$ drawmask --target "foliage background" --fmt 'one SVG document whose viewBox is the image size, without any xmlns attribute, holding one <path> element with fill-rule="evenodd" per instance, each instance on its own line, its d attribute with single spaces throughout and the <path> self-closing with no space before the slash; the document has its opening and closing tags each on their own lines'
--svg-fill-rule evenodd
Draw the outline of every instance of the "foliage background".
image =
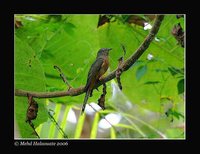
<svg viewBox="0 0 200 154">
<path fill-rule="evenodd" d="M 89 114 L 79 118 L 79 111 L 85 95 L 81 95 L 74 97 L 67 97 L 47 99 L 36 99 L 39 105 L 39 111 L 37 119 L 33 121 L 37 131 L 41 138 L 64 138 L 62 129 L 69 138 L 185 138 L 185 105 L 184 76 L 185 58 L 184 49 L 178 45 L 176 40 L 171 33 L 172 28 L 178 23 L 185 29 L 184 18 L 177 19 L 175 15 L 166 15 L 155 39 L 137 62 L 126 72 L 121 77 L 123 92 L 119 91 L 115 79 L 107 83 L 106 110 L 95 113 Z M 113 49 L 110 53 L 110 66 L 108 73 L 116 68 L 118 64 L 117 59 L 123 55 L 121 44 L 125 46 L 127 51 L 125 59 L 132 55 L 148 34 L 150 30 L 145 30 L 138 21 L 145 21 L 152 25 L 153 21 L 145 15 L 107 15 L 109 21 L 98 27 L 99 15 L 27 15 L 15 15 L 15 22 L 23 24 L 15 29 L 15 88 L 20 89 L 34 91 L 52 91 L 67 90 L 68 88 L 63 82 L 58 73 L 52 66 L 56 65 L 60 67 L 70 83 L 74 87 L 85 85 L 88 71 L 96 56 L 97 51 L 101 48 L 106 47 L 110 47 Z M 27 98 L 15 96 L 15 119 L 20 133 L 19 136 L 23 138 L 35 138 L 32 128 L 25 122 L 26 112 L 28 105 Z M 105 117 L 113 115 L 121 119 L 117 122 L 111 118 L 109 122 L 113 124 L 111 128 L 100 128 L 100 122 L 104 120 L 105 124 Z M 89 97 L 89 102 L 96 102 L 101 94 L 102 89 L 98 88 L 100 92 L 94 90 L 93 97 Z M 149 54 L 154 57 L 150 60 L 148 58 Z M 56 122 L 55 123 L 49 115 L 53 116 Z"/>
</svg>

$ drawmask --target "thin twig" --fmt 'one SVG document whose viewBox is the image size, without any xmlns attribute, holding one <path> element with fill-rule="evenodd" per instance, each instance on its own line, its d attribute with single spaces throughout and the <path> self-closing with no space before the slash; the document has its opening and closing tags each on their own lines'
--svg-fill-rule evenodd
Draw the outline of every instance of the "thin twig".
<svg viewBox="0 0 200 154">
<path fill-rule="evenodd" d="M 34 132 L 38 138 L 40 138 L 38 134 L 35 129 L 34 124 L 33 125 L 32 121 L 28 121 L 29 125 L 31 126 L 34 131 Z"/>
<path fill-rule="evenodd" d="M 55 65 L 54 68 L 59 71 L 61 79 L 62 78 L 65 84 L 66 83 L 68 85 L 69 89 L 68 90 L 72 88 L 72 87 L 67 80 L 65 76 L 62 72 L 60 68 L 59 67 Z"/>
<path fill-rule="evenodd" d="M 48 113 L 50 117 L 50 119 L 51 119 L 53 123 L 55 123 L 56 126 L 59 131 L 60 132 L 61 132 L 64 138 L 68 138 L 67 134 L 65 134 L 65 133 L 62 128 L 61 128 L 57 122 L 51 114 L 49 110 Z"/>
<path fill-rule="evenodd" d="M 146 50 L 155 37 L 155 36 L 158 32 L 163 19 L 164 19 L 164 15 L 157 15 L 153 26 L 150 32 L 144 41 L 134 53 L 135 54 L 131 55 L 126 61 L 125 60 L 122 66 L 122 72 L 127 71 L 140 57 Z M 35 97 L 40 98 L 50 98 L 54 97 L 71 96 L 76 96 L 84 93 L 85 91 L 84 86 L 82 86 L 78 88 L 72 88 L 68 91 L 49 92 L 36 92 L 23 90 L 19 89 L 15 89 L 15 96 L 27 96 L 27 94 L 30 94 Z M 116 69 L 108 75 L 101 81 L 96 84 L 95 88 L 99 87 L 100 85 L 113 79 L 116 77 Z"/>
<path fill-rule="evenodd" d="M 121 44 L 124 54 L 123 56 L 118 59 L 118 66 L 115 74 L 116 76 L 117 81 L 119 89 L 122 90 L 121 78 L 120 77 L 122 73 L 122 67 L 124 60 L 124 59 L 126 52 L 125 46 L 122 44 Z"/>
<path fill-rule="evenodd" d="M 124 45 L 122 43 L 121 46 L 124 52 L 124 56 L 123 56 L 124 58 L 126 54 L 126 50 Z"/>
</svg>

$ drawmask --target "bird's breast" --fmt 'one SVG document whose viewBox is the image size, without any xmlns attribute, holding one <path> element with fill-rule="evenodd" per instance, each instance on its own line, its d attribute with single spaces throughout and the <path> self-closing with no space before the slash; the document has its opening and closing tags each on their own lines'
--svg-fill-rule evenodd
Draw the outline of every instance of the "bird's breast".
<svg viewBox="0 0 200 154">
<path fill-rule="evenodd" d="M 101 77 L 104 73 L 105 75 L 105 73 L 107 70 L 109 66 L 109 61 L 107 57 L 105 60 L 104 58 L 104 61 L 99 72 L 99 77 Z"/>
</svg>

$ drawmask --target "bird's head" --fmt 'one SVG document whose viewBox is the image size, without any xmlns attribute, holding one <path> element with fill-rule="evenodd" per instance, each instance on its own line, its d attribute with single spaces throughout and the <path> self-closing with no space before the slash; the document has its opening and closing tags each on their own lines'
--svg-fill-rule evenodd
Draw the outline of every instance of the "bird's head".
<svg viewBox="0 0 200 154">
<path fill-rule="evenodd" d="M 103 56 L 108 56 L 109 55 L 109 51 L 113 49 L 111 48 L 102 48 L 98 51 L 97 56 L 97 57 L 101 56 L 105 55 Z"/>
</svg>

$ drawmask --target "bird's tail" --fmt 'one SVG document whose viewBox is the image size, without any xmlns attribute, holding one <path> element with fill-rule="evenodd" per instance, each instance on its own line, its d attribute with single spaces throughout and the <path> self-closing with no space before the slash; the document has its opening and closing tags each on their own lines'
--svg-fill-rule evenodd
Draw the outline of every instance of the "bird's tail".
<svg viewBox="0 0 200 154">
<path fill-rule="evenodd" d="M 84 100 L 82 107 L 81 114 L 82 115 L 84 113 L 85 107 L 87 103 L 88 97 L 89 99 L 90 91 L 91 90 L 87 90 Z"/>
</svg>

